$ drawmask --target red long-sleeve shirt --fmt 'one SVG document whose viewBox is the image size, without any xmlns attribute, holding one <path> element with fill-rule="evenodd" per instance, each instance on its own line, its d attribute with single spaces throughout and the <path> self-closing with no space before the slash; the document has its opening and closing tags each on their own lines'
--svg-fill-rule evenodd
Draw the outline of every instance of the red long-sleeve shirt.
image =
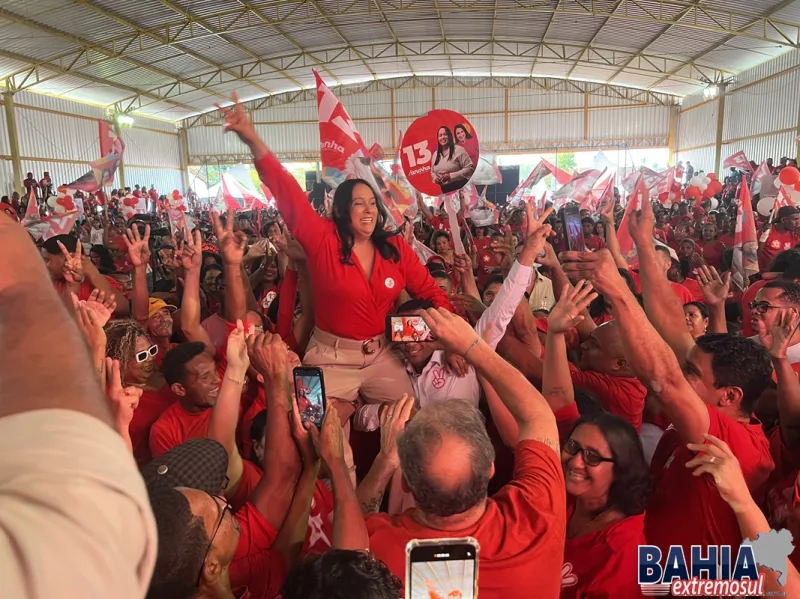
<svg viewBox="0 0 800 599">
<path fill-rule="evenodd" d="M 321 330 L 340 337 L 359 340 L 368 339 L 384 333 L 386 316 L 391 313 L 402 290 L 406 290 L 412 297 L 430 300 L 434 306 L 453 310 L 446 293 L 438 287 L 415 253 L 399 235 L 388 239 L 400 252 L 400 262 L 385 259 L 376 251 L 372 275 L 368 281 L 354 254 L 350 265 L 342 263 L 340 250 L 341 242 L 334 223 L 319 216 L 313 209 L 306 196 L 292 175 L 288 173 L 273 155 L 268 154 L 254 163 L 262 181 L 274 194 L 278 208 L 290 231 L 305 249 L 312 285 L 316 325 Z"/>
</svg>

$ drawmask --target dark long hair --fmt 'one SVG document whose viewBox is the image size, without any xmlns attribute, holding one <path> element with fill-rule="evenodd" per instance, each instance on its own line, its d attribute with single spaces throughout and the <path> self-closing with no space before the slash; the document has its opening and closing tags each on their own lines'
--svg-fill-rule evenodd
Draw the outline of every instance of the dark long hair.
<svg viewBox="0 0 800 599">
<path fill-rule="evenodd" d="M 377 212 L 375 228 L 370 239 L 383 259 L 399 262 L 400 258 L 399 250 L 389 242 L 389 238 L 397 234 L 397 231 L 388 232 L 384 230 L 386 222 L 384 205 L 380 196 L 365 179 L 351 179 L 345 181 L 338 186 L 334 194 L 332 209 L 332 219 L 336 227 L 341 241 L 340 252 L 340 262 L 352 265 L 351 254 L 354 241 L 354 237 L 351 231 L 350 208 L 352 204 L 354 187 L 358 184 L 366 185 L 375 194 Z"/>
<path fill-rule="evenodd" d="M 627 516 L 641 514 L 645 509 L 646 504 L 653 489 L 653 479 L 644 455 L 641 441 L 633 425 L 621 417 L 605 412 L 601 412 L 583 417 L 577 421 L 570 435 L 581 425 L 588 424 L 596 426 L 607 440 L 613 460 L 613 481 L 609 489 L 607 503 L 608 507 L 615 506 Z"/>
<path fill-rule="evenodd" d="M 469 132 L 465 126 L 460 123 L 456 125 L 455 126 L 453 130 L 454 134 L 459 128 L 463 130 L 465 134 L 465 139 L 472 139 L 473 137 Z"/>
<path fill-rule="evenodd" d="M 453 134 L 450 129 L 446 126 L 441 126 L 437 131 L 437 152 L 436 159 L 434 164 L 438 164 L 442 156 L 442 147 L 438 140 L 438 130 L 444 129 L 448 138 L 448 159 L 452 159 L 455 150 L 455 146 Z"/>
</svg>

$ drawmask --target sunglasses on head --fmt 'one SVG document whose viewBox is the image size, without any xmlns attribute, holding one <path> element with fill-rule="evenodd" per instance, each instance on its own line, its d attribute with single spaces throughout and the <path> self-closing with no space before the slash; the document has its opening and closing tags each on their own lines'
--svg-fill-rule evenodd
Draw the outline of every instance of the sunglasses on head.
<svg viewBox="0 0 800 599">
<path fill-rule="evenodd" d="M 153 345 L 146 350 L 141 351 L 136 353 L 135 356 L 137 363 L 141 363 L 146 361 L 149 357 L 153 357 L 158 354 L 158 349 L 157 345 Z"/>
<path fill-rule="evenodd" d="M 780 309 L 780 307 L 771 305 L 767 302 L 761 301 L 752 301 L 748 303 L 748 308 L 753 312 L 759 314 L 766 314 L 767 311 L 771 309 Z"/>
<path fill-rule="evenodd" d="M 590 449 L 583 448 L 578 442 L 571 438 L 563 444 L 563 451 L 564 451 L 571 456 L 574 456 L 581 452 L 585 464 L 590 467 L 595 467 L 604 462 L 614 462 L 614 458 L 607 458 Z"/>
</svg>

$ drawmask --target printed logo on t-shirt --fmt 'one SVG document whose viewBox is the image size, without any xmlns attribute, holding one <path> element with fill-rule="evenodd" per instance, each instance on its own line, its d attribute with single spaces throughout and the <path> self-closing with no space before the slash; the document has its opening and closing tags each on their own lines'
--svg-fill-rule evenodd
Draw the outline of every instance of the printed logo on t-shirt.
<svg viewBox="0 0 800 599">
<path fill-rule="evenodd" d="M 444 370 L 439 368 L 440 369 L 434 369 L 431 371 L 432 377 L 432 381 L 431 383 L 436 390 L 443 388 L 446 382 L 445 377 Z"/>
<path fill-rule="evenodd" d="M 573 568 L 572 564 L 569 562 L 565 562 L 562 567 L 562 588 L 574 586 L 578 584 L 578 579 L 576 575 L 572 572 Z"/>
<path fill-rule="evenodd" d="M 277 293 L 273 291 L 269 291 L 264 297 L 262 301 L 262 306 L 265 311 L 268 310 L 271 304 L 277 296 Z"/>
<path fill-rule="evenodd" d="M 391 289 L 395 286 L 395 282 L 393 278 L 389 277 L 388 276 L 385 280 L 385 286 L 387 289 Z"/>
<path fill-rule="evenodd" d="M 775 249 L 779 249 L 781 245 L 780 241 L 776 240 L 773 240 L 771 244 L 771 247 Z"/>
</svg>

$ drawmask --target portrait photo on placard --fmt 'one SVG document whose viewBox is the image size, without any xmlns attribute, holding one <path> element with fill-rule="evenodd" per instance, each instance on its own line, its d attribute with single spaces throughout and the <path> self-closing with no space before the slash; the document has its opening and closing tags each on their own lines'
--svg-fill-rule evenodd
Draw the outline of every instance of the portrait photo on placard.
<svg viewBox="0 0 800 599">
<path fill-rule="evenodd" d="M 404 134 L 400 155 L 403 170 L 410 184 L 418 191 L 425 194 L 435 196 L 457 192 L 468 183 L 475 172 L 479 158 L 479 144 L 477 135 L 471 123 L 463 116 L 451 110 L 439 109 L 431 111 L 415 120 Z"/>
</svg>

